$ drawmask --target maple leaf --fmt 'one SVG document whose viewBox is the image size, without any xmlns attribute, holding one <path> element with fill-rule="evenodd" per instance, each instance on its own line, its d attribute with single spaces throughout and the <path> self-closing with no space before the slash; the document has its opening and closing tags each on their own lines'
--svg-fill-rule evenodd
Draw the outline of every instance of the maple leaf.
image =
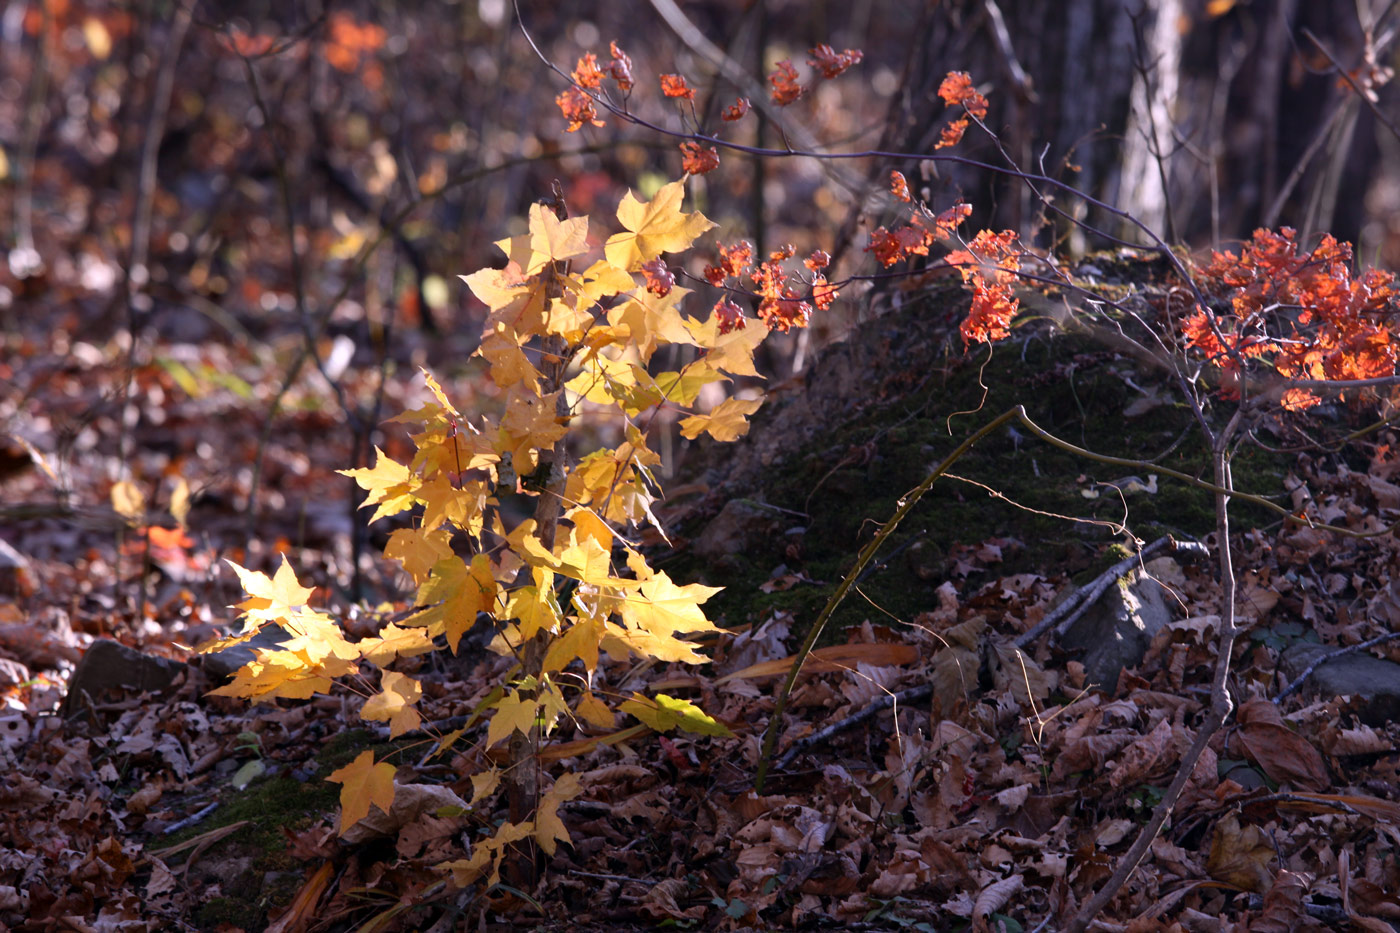
<svg viewBox="0 0 1400 933">
<path fill-rule="evenodd" d="M 576 66 L 571 75 L 575 83 L 586 89 L 597 89 L 601 87 L 603 72 L 598 68 L 596 56 L 592 53 L 587 53 L 578 59 Z"/>
<path fill-rule="evenodd" d="M 697 237 L 716 226 L 698 211 L 687 214 L 679 209 L 685 193 L 683 182 L 678 181 L 663 185 L 651 202 L 642 202 L 629 190 L 619 205 L 617 217 L 627 232 L 612 235 L 605 244 L 605 252 L 608 262 L 619 268 L 634 272 L 647 261 L 664 252 L 676 252 L 688 249 Z"/>
<path fill-rule="evenodd" d="M 631 72 L 631 59 L 625 52 L 621 50 L 614 39 L 610 44 L 610 55 L 612 60 L 603 68 L 624 93 L 630 91 L 634 84 Z"/>
<path fill-rule="evenodd" d="M 663 94 L 669 98 L 680 98 L 694 101 L 695 91 L 688 86 L 684 77 L 677 74 L 661 74 L 660 79 L 660 84 Z"/>
<path fill-rule="evenodd" d="M 393 671 L 384 671 L 381 676 L 381 692 L 369 698 L 361 709 L 361 718 L 370 721 L 390 721 L 390 738 L 416 729 L 421 723 L 421 716 L 413 706 L 422 694 L 421 685 L 417 680 Z"/>
<path fill-rule="evenodd" d="M 621 597 L 618 601 L 617 611 L 632 635 L 651 636 L 638 639 L 625 638 L 633 644 L 645 647 L 645 653 L 662 660 L 703 663 L 705 659 L 695 651 L 692 643 L 677 638 L 676 634 L 716 630 L 699 606 L 721 589 L 697 584 L 677 587 L 663 571 L 647 580 L 643 581 L 638 592 Z"/>
<path fill-rule="evenodd" d="M 509 388 L 522 382 L 532 392 L 538 391 L 538 384 L 542 376 L 525 355 L 518 335 L 504 322 L 497 321 L 488 325 L 477 352 L 489 362 L 492 382 L 503 388 Z"/>
<path fill-rule="evenodd" d="M 684 419 L 679 424 L 681 432 L 684 437 L 693 439 L 703 433 L 709 433 L 717 440 L 723 442 L 731 442 L 747 433 L 751 424 L 745 419 L 762 405 L 763 399 L 743 400 L 731 397 L 722 402 L 706 415 L 691 416 Z"/>
<path fill-rule="evenodd" d="M 658 693 L 653 699 L 634 692 L 631 699 L 624 701 L 620 710 L 633 716 L 658 732 L 665 732 L 677 727 L 692 733 L 715 736 L 733 736 L 730 730 L 689 701 Z"/>
<path fill-rule="evenodd" d="M 446 529 L 426 530 L 422 528 L 399 528 L 392 532 L 383 553 L 386 558 L 399 561 L 417 585 L 426 581 L 434 565 L 452 555 L 451 536 Z"/>
<path fill-rule="evenodd" d="M 718 151 L 713 147 L 702 148 L 699 144 L 693 141 L 680 143 L 679 147 L 683 155 L 682 169 L 687 175 L 703 175 L 718 168 L 720 163 Z"/>
<path fill-rule="evenodd" d="M 535 585 L 520 587 L 512 591 L 502 617 L 516 620 L 519 630 L 519 636 L 522 641 L 529 641 L 541 630 L 553 635 L 557 633 L 562 615 L 553 584 L 553 571 L 539 566 L 531 568 Z"/>
<path fill-rule="evenodd" d="M 661 294 L 649 287 L 643 290 L 635 289 L 627 294 L 627 300 L 609 310 L 607 319 L 610 324 L 626 326 L 629 332 L 630 342 L 644 363 L 650 360 L 653 353 L 660 346 L 677 343 L 694 344 L 694 338 L 681 315 L 678 307 L 682 300 L 691 293 L 688 289 L 672 287 Z"/>
<path fill-rule="evenodd" d="M 735 102 L 724 109 L 721 114 L 721 120 L 728 122 L 733 122 L 739 120 L 748 113 L 751 108 L 751 103 L 748 98 L 738 97 Z"/>
<path fill-rule="evenodd" d="M 759 377 L 753 362 L 753 353 L 767 336 L 767 328 L 757 327 L 749 328 L 739 308 L 729 303 L 727 309 L 718 305 L 708 320 L 703 323 L 688 323 L 697 344 L 707 348 L 705 359 L 709 367 L 734 375 Z"/>
<path fill-rule="evenodd" d="M 615 716 L 605 703 L 590 692 L 584 692 L 576 703 L 575 713 L 586 722 L 598 728 L 611 729 L 615 727 Z"/>
<path fill-rule="evenodd" d="M 413 492 L 418 484 L 418 478 L 413 476 L 407 467 L 388 457 L 376 446 L 376 461 L 374 467 L 336 471 L 351 478 L 368 493 L 360 508 L 372 505 L 379 506 L 370 519 L 370 523 L 412 508 L 414 504 Z"/>
<path fill-rule="evenodd" d="M 897 171 L 890 171 L 890 182 L 892 195 L 899 200 L 907 203 L 912 200 L 906 179 L 904 175 Z"/>
<path fill-rule="evenodd" d="M 490 560 L 483 552 L 473 556 L 469 567 L 461 558 L 454 555 L 436 564 L 429 579 L 418 591 L 417 603 L 431 607 L 411 617 L 409 623 L 416 626 L 441 627 L 450 648 L 456 654 L 462 635 L 475 624 L 479 613 L 491 611 L 495 605 L 498 587 L 491 570 Z"/>
<path fill-rule="evenodd" d="M 490 747 L 508 738 L 516 731 L 529 735 L 539 713 L 539 702 L 534 698 L 523 697 L 519 691 L 515 691 L 500 699 L 495 705 L 495 713 L 489 723 L 486 747 Z"/>
<path fill-rule="evenodd" d="M 234 569 L 248 598 L 235 606 L 243 611 L 249 628 L 258 626 L 265 622 L 285 619 L 293 615 L 296 608 L 306 605 L 315 589 L 300 585 L 284 554 L 282 563 L 272 579 L 262 572 L 248 570 L 230 560 L 226 562 Z"/>
<path fill-rule="evenodd" d="M 506 409 L 499 426 L 502 437 L 498 450 L 503 454 L 510 453 L 516 470 L 522 474 L 532 472 L 537 464 L 537 450 L 550 448 L 569 431 L 567 426 L 559 422 L 555 404 L 558 392 L 543 396 L 524 393 L 517 388 L 508 395 Z"/>
<path fill-rule="evenodd" d="M 529 245 L 533 253 L 523 267 L 525 276 L 532 276 L 551 264 L 571 259 L 587 252 L 588 217 L 580 217 L 560 220 L 554 211 L 536 203 L 531 205 L 529 212 Z"/>
<path fill-rule="evenodd" d="M 768 81 L 772 85 L 771 92 L 772 100 L 779 106 L 787 106 L 799 99 L 806 91 L 797 82 L 798 75 L 790 60 L 784 60 L 777 63 L 775 70 L 768 77 Z"/>
<path fill-rule="evenodd" d="M 369 814 L 371 803 L 387 814 L 392 806 L 395 794 L 394 778 L 397 768 L 386 762 L 374 763 L 373 750 L 365 750 L 351 763 L 333 772 L 327 777 L 328 781 L 343 784 L 340 798 L 342 810 L 339 832 L 342 836 L 349 828 Z"/>
<path fill-rule="evenodd" d="M 832 80 L 863 59 L 863 54 L 861 50 L 849 48 L 838 54 L 830 45 L 822 44 L 808 50 L 812 57 L 807 60 L 808 64 L 818 69 L 824 78 Z"/>
<path fill-rule="evenodd" d="M 549 672 L 562 670 L 575 659 L 582 660 L 585 670 L 592 671 L 597 668 L 599 652 L 599 644 L 603 637 L 604 629 L 600 619 L 582 619 L 569 627 L 562 635 L 551 642 L 545 656 L 542 666 L 542 671 Z"/>
<path fill-rule="evenodd" d="M 663 259 L 658 257 L 643 264 L 641 270 L 647 283 L 646 291 L 659 297 L 666 297 L 671 291 L 675 283 L 675 275 L 671 273 Z"/>
<path fill-rule="evenodd" d="M 570 835 L 556 812 L 561 803 L 576 798 L 583 790 L 580 780 L 576 774 L 565 773 L 557 780 L 552 788 L 541 797 L 535 817 L 533 834 L 536 841 L 547 855 L 554 855 L 558 841 L 572 845 Z"/>
<path fill-rule="evenodd" d="M 420 628 L 402 628 L 390 622 L 375 636 L 362 639 L 356 646 L 364 660 L 383 668 L 399 657 L 413 657 L 436 650 L 432 637 Z"/>
<path fill-rule="evenodd" d="M 589 124 L 600 127 L 605 125 L 598 117 L 593 98 L 578 87 L 571 86 L 559 94 L 555 100 L 563 115 L 570 122 L 566 130 L 572 133 Z"/>
</svg>

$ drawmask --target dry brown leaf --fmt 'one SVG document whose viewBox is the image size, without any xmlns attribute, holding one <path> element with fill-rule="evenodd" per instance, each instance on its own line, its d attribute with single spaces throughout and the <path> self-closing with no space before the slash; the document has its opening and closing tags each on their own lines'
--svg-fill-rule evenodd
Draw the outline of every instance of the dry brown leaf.
<svg viewBox="0 0 1400 933">
<path fill-rule="evenodd" d="M 1330 778 L 1321 755 L 1308 741 L 1287 728 L 1274 705 L 1269 701 L 1256 698 L 1242 704 L 1237 715 L 1239 726 L 1237 736 L 1247 755 L 1274 781 L 1296 788 L 1320 791 L 1330 786 Z"/>
<path fill-rule="evenodd" d="M 1236 813 L 1230 813 L 1215 826 L 1206 870 L 1212 878 L 1232 885 L 1242 890 L 1263 893 L 1272 885 L 1273 875 L 1270 866 L 1276 857 L 1276 849 L 1259 827 L 1252 825 L 1241 827 Z"/>
<path fill-rule="evenodd" d="M 895 666 L 916 663 L 919 658 L 918 648 L 911 645 L 887 643 L 830 646 L 812 650 L 803 666 L 803 673 L 824 673 L 849 669 L 859 662 L 880 666 Z M 785 675 L 791 668 L 796 656 L 757 663 L 714 680 L 715 687 L 735 679 Z"/>
</svg>

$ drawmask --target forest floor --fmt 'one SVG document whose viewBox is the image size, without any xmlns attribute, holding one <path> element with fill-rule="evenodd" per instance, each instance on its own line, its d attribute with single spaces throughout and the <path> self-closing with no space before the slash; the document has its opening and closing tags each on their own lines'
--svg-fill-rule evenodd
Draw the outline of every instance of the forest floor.
<svg viewBox="0 0 1400 933">
<path fill-rule="evenodd" d="M 675 547 L 653 559 L 677 579 L 728 587 L 708 608 L 726 633 L 706 643 L 714 662 L 703 667 L 604 665 L 609 686 L 692 698 L 734 732 L 733 738 L 647 734 L 617 745 L 568 746 L 586 736 L 563 730 L 543 752 L 546 774 L 564 758 L 584 790 L 560 812 L 573 843 L 540 860 L 534 885 L 455 890 L 437 867 L 501 817 L 489 807 L 444 807 L 473 796 L 469 775 L 483 759 L 478 725 L 442 754 L 436 741 L 496 686 L 509 661 L 469 647 L 457 658 L 421 658 L 424 720 L 445 725 L 397 738 L 355 726 L 356 690 L 268 707 L 207 696 L 219 675 L 187 648 L 229 628 L 241 590 L 224 557 L 271 572 L 284 555 L 355 638 L 372 634 L 412 596 L 390 566 L 354 552 L 355 515 L 347 482 L 333 473 L 356 456 L 329 388 L 302 378 L 269 422 L 270 386 L 294 354 L 297 334 L 265 351 L 152 337 L 131 369 L 122 339 L 84 339 L 82 323 L 18 326 L 9 339 L 0 405 L 12 430 L 0 463 L 0 564 L 0 756 L 0 922 L 18 930 L 722 929 L 785 928 L 1052 930 L 1103 882 L 1159 798 L 1207 703 L 1222 593 L 1213 564 L 1155 552 L 1101 598 L 1094 637 L 1140 644 L 1113 662 L 1051 633 L 1016 647 L 1016 639 L 1139 547 L 1166 535 L 1215 547 L 1210 495 L 1142 471 L 1137 483 L 1012 431 L 990 437 L 929 494 L 838 614 L 794 692 L 777 745 L 784 764 L 754 793 L 760 743 L 785 662 L 873 529 L 959 440 L 1017 401 L 1043 426 L 1085 447 L 1199 474 L 1205 466 L 1160 375 L 1089 341 L 1028 329 L 987 366 L 946 343 L 949 294 L 938 294 L 872 318 L 777 391 L 738 450 L 688 453 L 662 517 Z M 1199 763 L 1167 830 L 1102 919 L 1103 929 L 1386 929 L 1400 918 L 1399 642 L 1400 586 L 1392 581 L 1400 544 L 1384 527 L 1400 514 L 1400 443 L 1388 430 L 1328 453 L 1240 453 L 1239 486 L 1371 537 L 1346 538 L 1244 507 L 1235 512 L 1241 626 L 1230 686 L 1239 711 Z M 324 779 L 367 747 L 397 765 L 403 808 L 338 837 L 337 787 Z M 74 691 L 74 666 L 99 638 L 138 649 Z M 387 379 L 382 414 L 418 405 L 422 380 Z M 1165 593 L 1157 620 L 1136 603 L 1147 576 Z M 255 521 L 245 506 L 260 448 L 266 454 Z M 1363 646 L 1298 681 L 1318 652 Z M 473 393 L 471 371 L 443 377 L 449 392 Z M 156 692 L 83 690 L 128 679 Z M 112 491 L 123 461 L 142 482 Z"/>
</svg>

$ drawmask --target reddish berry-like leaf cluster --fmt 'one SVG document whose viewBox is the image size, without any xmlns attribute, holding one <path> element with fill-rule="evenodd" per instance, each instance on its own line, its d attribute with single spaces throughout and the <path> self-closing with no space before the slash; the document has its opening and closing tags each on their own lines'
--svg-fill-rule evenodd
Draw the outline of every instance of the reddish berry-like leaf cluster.
<svg viewBox="0 0 1400 933">
<path fill-rule="evenodd" d="M 728 122 L 733 122 L 739 120 L 748 113 L 751 108 L 751 103 L 748 98 L 740 97 L 736 99 L 735 103 L 726 107 L 721 114 L 721 120 Z"/>
<path fill-rule="evenodd" d="M 593 99 L 585 92 L 574 86 L 570 86 L 556 97 L 556 103 L 569 123 L 566 132 L 575 132 L 585 125 L 601 126 L 605 125 L 598 117 Z"/>
<path fill-rule="evenodd" d="M 1269 357 L 1277 374 L 1290 378 L 1338 381 L 1394 376 L 1398 354 L 1393 329 L 1398 311 L 1395 275 L 1375 268 L 1355 276 L 1351 246 L 1326 235 L 1310 253 L 1299 253 L 1295 230 L 1283 227 L 1278 233 L 1260 228 L 1239 252 L 1216 252 L 1199 272 L 1202 291 L 1228 298 L 1231 310 L 1222 313 L 1199 308 L 1182 325 L 1187 345 L 1200 351 L 1221 370 L 1222 392 L 1228 397 L 1238 397 L 1242 362 Z M 1282 398 L 1283 407 L 1296 410 L 1318 404 L 1318 395 L 1302 389 L 1290 389 Z"/>
<path fill-rule="evenodd" d="M 698 143 L 691 141 L 680 143 L 679 147 L 683 157 L 682 168 L 689 175 L 703 175 L 718 168 L 720 162 L 717 150 L 713 147 L 701 147 Z"/>
<path fill-rule="evenodd" d="M 973 300 L 969 314 L 960 328 L 965 343 L 998 341 L 1009 336 L 1009 325 L 1019 306 L 1019 300 L 1013 297 L 1012 290 L 1023 252 L 1019 245 L 1015 231 L 1007 230 L 998 233 L 983 229 L 964 249 L 951 252 L 946 258 L 949 265 L 957 265 L 964 281 L 973 286 Z"/>
<path fill-rule="evenodd" d="M 807 60 L 808 64 L 818 69 L 823 77 L 827 79 L 834 79 L 852 66 L 860 62 L 863 58 L 863 51 L 856 49 L 847 49 L 839 54 L 830 46 L 823 43 L 809 50 L 811 57 Z"/>
<path fill-rule="evenodd" d="M 904 175 L 897 171 L 891 171 L 890 176 L 890 180 L 891 194 L 897 199 L 903 202 L 908 203 L 913 201 Z"/>
<path fill-rule="evenodd" d="M 717 287 L 722 287 L 727 279 L 737 279 L 749 268 L 753 261 L 753 245 L 746 241 L 739 241 L 729 246 L 719 245 L 720 262 L 718 266 L 707 265 L 704 271 L 704 276 L 709 283 Z"/>
<path fill-rule="evenodd" d="M 740 307 L 726 297 L 718 301 L 712 310 L 716 319 L 718 333 L 722 335 L 746 328 L 746 320 Z"/>
<path fill-rule="evenodd" d="M 970 76 L 963 72 L 949 72 L 941 83 L 937 93 L 948 106 L 961 105 L 970 117 L 980 120 L 984 119 L 988 110 L 988 103 L 985 97 L 975 90 L 971 83 Z M 969 124 L 968 116 L 964 116 L 945 127 L 935 148 L 939 149 L 958 144 Z"/>
<path fill-rule="evenodd" d="M 768 81 L 772 85 L 771 94 L 773 102 L 779 106 L 786 106 L 795 102 L 805 93 L 805 89 L 798 84 L 798 74 L 789 59 L 778 62 L 775 71 L 768 76 Z"/>
<path fill-rule="evenodd" d="M 693 101 L 695 96 L 695 90 L 689 87 L 684 77 L 676 74 L 662 74 L 660 78 L 660 85 L 664 95 L 669 98 L 680 98 Z"/>
<path fill-rule="evenodd" d="M 645 263 L 640 267 L 647 284 L 647 291 L 659 297 L 664 297 L 670 293 L 675 283 L 675 277 L 662 258 L 658 257 Z"/>
</svg>

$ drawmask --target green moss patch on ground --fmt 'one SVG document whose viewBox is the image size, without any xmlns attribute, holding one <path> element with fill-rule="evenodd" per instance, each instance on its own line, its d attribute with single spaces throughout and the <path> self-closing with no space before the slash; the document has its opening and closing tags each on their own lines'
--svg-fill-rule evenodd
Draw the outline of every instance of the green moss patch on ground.
<svg viewBox="0 0 1400 933">
<path fill-rule="evenodd" d="M 964 308 L 967 298 L 956 288 L 932 294 L 923 304 L 867 324 L 871 333 L 858 334 L 820 356 L 812 367 L 890 362 L 864 373 L 865 395 L 792 450 L 768 455 L 757 489 L 737 488 L 713 465 L 709 474 L 716 486 L 704 518 L 681 530 L 693 539 L 727 500 L 745 494 L 782 509 L 784 529 L 742 552 L 708 562 L 683 553 L 673 561 L 672 575 L 727 587 L 707 607 L 720 624 L 737 625 L 761 620 L 774 611 L 792 612 L 800 632 L 813 620 L 862 547 L 894 512 L 899 501 L 965 438 L 1010 407 L 1021 403 L 1036 424 L 1065 440 L 1105 455 L 1156 460 L 1163 466 L 1209 480 L 1209 456 L 1198 428 L 1166 377 L 1084 335 L 1054 334 L 1046 323 L 1030 324 L 1004 343 L 962 354 L 960 341 L 921 323 Z M 1089 460 L 1044 443 L 1018 425 L 985 438 L 949 471 L 997 492 L 946 476 L 934 486 L 886 544 L 876 563 L 832 619 L 829 637 L 865 619 L 908 621 L 937 604 L 935 589 L 950 578 L 965 594 L 993 577 L 1028 571 L 1085 580 L 1122 557 L 1131 538 L 1110 526 L 1120 523 L 1145 542 L 1167 533 L 1200 539 L 1215 529 L 1212 493 L 1158 474 L 1155 493 L 1120 494 L 1105 485 L 1133 475 L 1150 482 L 1151 468 L 1129 469 Z M 1233 462 L 1236 488 L 1268 496 L 1281 494 L 1288 458 L 1245 446 Z M 1272 512 L 1236 503 L 1231 516 L 1240 530 L 1277 520 Z M 815 582 L 769 593 L 760 589 L 774 574 L 798 573 Z M 782 418 L 782 401 L 755 417 L 750 444 Z M 927 346 L 870 347 L 884 329 Z M 717 446 L 711 464 L 723 464 L 726 452 Z"/>
</svg>

